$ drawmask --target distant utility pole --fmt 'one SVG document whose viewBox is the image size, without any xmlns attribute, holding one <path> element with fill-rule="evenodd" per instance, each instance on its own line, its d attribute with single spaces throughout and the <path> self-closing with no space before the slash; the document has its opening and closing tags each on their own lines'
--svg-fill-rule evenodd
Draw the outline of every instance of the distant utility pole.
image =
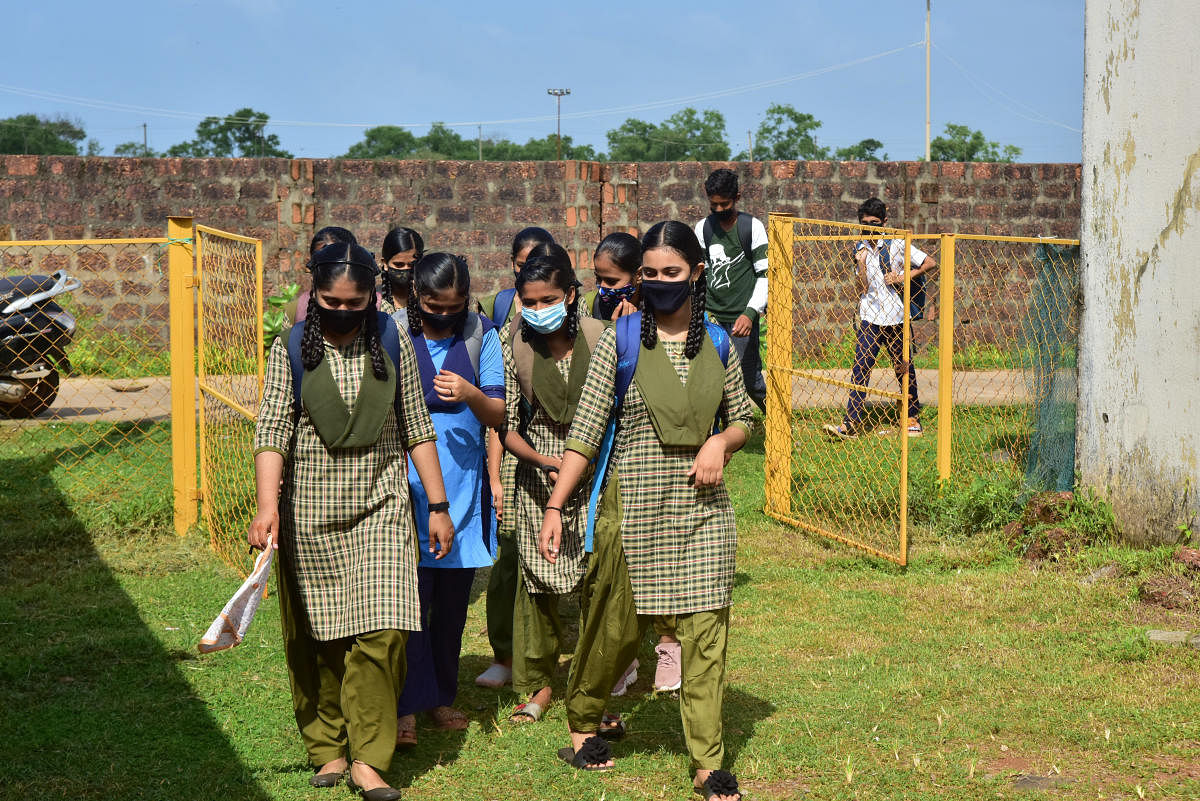
<svg viewBox="0 0 1200 801">
<path fill-rule="evenodd" d="M 148 151 L 148 141 L 147 124 L 143 122 L 142 126 L 143 130 L 143 156 L 147 155 Z"/>
<path fill-rule="evenodd" d="M 748 145 L 749 159 L 752 163 L 754 160 L 754 155 L 753 146 L 752 131 L 748 130 L 747 132 L 748 136 Z"/>
<path fill-rule="evenodd" d="M 571 93 L 571 89 L 548 89 L 546 93 L 556 97 L 556 104 L 557 108 L 556 117 L 557 121 L 556 128 L 556 160 L 562 160 L 561 143 L 561 98 Z"/>
<path fill-rule="evenodd" d="M 479 124 L 478 129 L 477 141 L 478 145 L 478 160 L 482 162 L 482 126 Z"/>
<path fill-rule="evenodd" d="M 925 161 L 931 161 L 930 139 L 931 133 L 931 118 L 930 109 L 931 105 L 930 76 L 931 30 L 930 20 L 931 16 L 931 0 L 926 0 L 925 37 Z"/>
</svg>

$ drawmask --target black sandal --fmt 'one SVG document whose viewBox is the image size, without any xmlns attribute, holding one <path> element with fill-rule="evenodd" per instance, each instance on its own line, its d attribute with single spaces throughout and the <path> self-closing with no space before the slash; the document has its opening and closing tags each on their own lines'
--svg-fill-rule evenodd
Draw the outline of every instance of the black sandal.
<svg viewBox="0 0 1200 801">
<path fill-rule="evenodd" d="M 712 771 L 700 787 L 693 785 L 693 790 L 707 800 L 715 796 L 734 796 L 740 801 L 743 796 L 739 788 L 737 779 L 731 772 L 719 769 Z"/>
<path fill-rule="evenodd" d="M 579 750 L 575 751 L 568 747 L 557 750 L 558 757 L 573 767 L 577 769 L 589 772 L 602 772 L 611 770 L 613 766 L 606 765 L 613 757 L 611 749 L 607 741 L 596 735 L 593 735 L 584 740 Z"/>
<path fill-rule="evenodd" d="M 348 771 L 348 767 L 339 772 L 335 772 L 321 773 L 321 765 L 310 778 L 308 783 L 315 788 L 330 788 L 334 787 L 342 781 Z"/>
</svg>

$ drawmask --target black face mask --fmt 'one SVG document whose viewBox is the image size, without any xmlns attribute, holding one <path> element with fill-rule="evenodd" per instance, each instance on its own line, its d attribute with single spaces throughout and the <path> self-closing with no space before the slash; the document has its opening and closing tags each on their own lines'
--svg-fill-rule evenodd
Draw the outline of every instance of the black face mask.
<svg viewBox="0 0 1200 801">
<path fill-rule="evenodd" d="M 732 207 L 721 211 L 713 211 L 713 213 L 719 222 L 726 223 L 733 221 L 737 215 L 737 209 Z"/>
<path fill-rule="evenodd" d="M 679 309 L 691 294 L 692 286 L 691 281 L 660 281 L 644 280 L 641 285 L 641 294 L 648 307 L 655 311 L 669 314 Z"/>
<path fill-rule="evenodd" d="M 353 310 L 341 309 L 330 309 L 318 304 L 321 321 L 323 326 L 332 333 L 339 335 L 347 334 L 357 329 L 363 322 L 367 313 L 366 309 Z"/>
<path fill-rule="evenodd" d="M 449 331 L 456 332 L 461 330 L 468 313 L 466 306 L 454 314 L 435 314 L 424 309 L 420 309 L 421 320 L 426 323 L 436 331 L 442 332 Z"/>
<path fill-rule="evenodd" d="M 398 270 L 390 267 L 386 272 L 387 277 L 393 289 L 403 292 L 407 292 L 412 282 L 412 269 Z"/>
<path fill-rule="evenodd" d="M 631 284 L 624 287 L 613 289 L 598 286 L 597 309 L 603 319 L 611 319 L 614 312 L 622 300 L 631 300 L 636 290 L 635 286 Z"/>
</svg>

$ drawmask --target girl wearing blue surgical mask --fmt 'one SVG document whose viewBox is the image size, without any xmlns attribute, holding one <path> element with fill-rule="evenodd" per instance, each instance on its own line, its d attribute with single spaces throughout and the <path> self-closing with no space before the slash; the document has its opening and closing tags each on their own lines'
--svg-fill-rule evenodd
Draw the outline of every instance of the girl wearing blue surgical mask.
<svg viewBox="0 0 1200 801">
<path fill-rule="evenodd" d="M 560 467 L 565 443 L 594 347 L 607 324 L 579 314 L 578 283 L 567 252 L 556 243 L 537 247 L 515 278 L 519 303 L 518 314 L 500 332 L 506 383 L 506 416 L 499 435 L 506 449 L 516 457 L 515 469 L 504 478 L 505 522 L 511 525 L 520 568 L 513 614 L 513 689 L 526 700 L 516 706 L 509 720 L 518 724 L 538 721 L 551 700 L 551 684 L 557 668 L 563 629 L 559 608 L 561 597 L 578 589 L 585 567 L 584 540 L 589 485 L 585 481 L 556 509 L 570 535 L 563 539 L 562 556 L 552 565 L 539 555 L 537 539 L 546 506 Z"/>
<path fill-rule="evenodd" d="M 593 256 L 596 288 L 585 294 L 583 308 L 590 316 L 603 320 L 613 320 L 637 311 L 640 300 L 636 278 L 641 265 L 641 245 L 637 238 L 625 232 L 618 232 L 607 235 L 600 243 Z"/>
</svg>

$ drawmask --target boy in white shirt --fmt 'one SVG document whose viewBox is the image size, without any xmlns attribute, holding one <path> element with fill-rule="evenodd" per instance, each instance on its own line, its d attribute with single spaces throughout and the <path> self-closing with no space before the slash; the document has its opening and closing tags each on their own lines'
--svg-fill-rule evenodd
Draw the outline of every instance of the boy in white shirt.
<svg viewBox="0 0 1200 801">
<path fill-rule="evenodd" d="M 903 357 L 903 330 L 904 312 L 903 297 L 905 240 L 881 238 L 873 241 L 865 240 L 855 243 L 854 252 L 859 284 L 863 291 L 860 301 L 852 384 L 867 387 L 881 345 L 886 347 L 901 387 L 905 369 L 909 377 L 907 424 L 909 436 L 921 436 L 922 430 L 915 370 L 911 361 L 906 363 Z M 865 394 L 862 390 L 852 390 L 842 425 L 825 425 L 826 431 L 840 439 L 856 438 L 862 417 Z M 863 202 L 858 209 L 858 220 L 862 225 L 883 226 L 886 222 L 886 205 L 878 198 L 872 197 Z M 911 278 L 916 278 L 936 269 L 936 260 L 910 245 Z"/>
</svg>

